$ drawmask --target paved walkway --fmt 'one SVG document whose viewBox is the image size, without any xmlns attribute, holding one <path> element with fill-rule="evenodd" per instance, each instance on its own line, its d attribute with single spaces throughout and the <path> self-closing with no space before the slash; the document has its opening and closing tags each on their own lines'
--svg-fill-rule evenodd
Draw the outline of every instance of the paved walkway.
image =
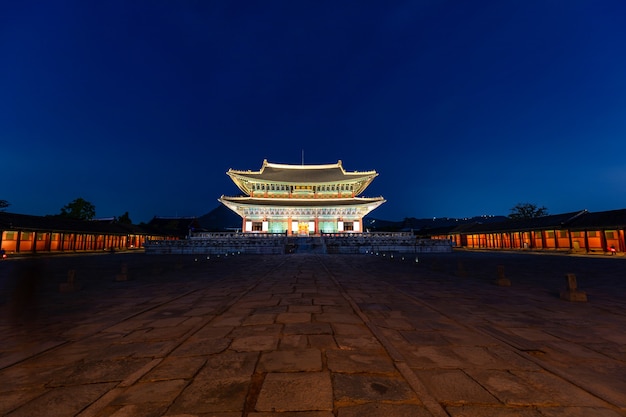
<svg viewBox="0 0 626 417">
<path fill-rule="evenodd" d="M 140 254 L 50 258 L 39 262 L 13 261 L 0 264 L 2 285 L 0 335 L 0 415 L 15 416 L 147 417 L 151 416 L 348 417 L 356 416 L 417 417 L 521 416 L 526 417 L 587 416 L 626 416 L 626 260 L 470 253 L 456 253 L 416 259 L 361 255 L 228 256 L 219 258 L 153 257 Z M 558 298 L 568 272 L 577 273 L 581 290 L 587 291 L 589 302 L 568 302 Z M 497 265 L 502 265 L 511 287 L 494 286 Z M 74 287 L 68 280 L 68 270 L 75 271 Z"/>
</svg>

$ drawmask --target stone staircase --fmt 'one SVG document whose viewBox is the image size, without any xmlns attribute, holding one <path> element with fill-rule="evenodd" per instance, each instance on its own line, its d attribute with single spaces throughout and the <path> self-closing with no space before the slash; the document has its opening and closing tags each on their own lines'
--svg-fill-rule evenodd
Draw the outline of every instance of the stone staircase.
<svg viewBox="0 0 626 417">
<path fill-rule="evenodd" d="M 300 236 L 296 237 L 290 237 L 288 243 L 292 245 L 294 249 L 292 253 L 312 253 L 321 254 L 326 253 L 326 249 L 322 238 L 318 236 Z"/>
</svg>

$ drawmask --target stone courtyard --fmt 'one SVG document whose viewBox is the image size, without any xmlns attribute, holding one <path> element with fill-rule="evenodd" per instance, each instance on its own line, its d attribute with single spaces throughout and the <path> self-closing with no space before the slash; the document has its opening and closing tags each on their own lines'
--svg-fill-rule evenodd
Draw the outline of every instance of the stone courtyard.
<svg viewBox="0 0 626 417">
<path fill-rule="evenodd" d="M 0 399 L 0 416 L 226 417 L 345 417 L 368 416 L 403 417 L 480 417 L 509 416 L 532 417 L 583 416 L 626 416 L 626 258 L 455 251 L 451 253 L 414 256 L 292 254 L 288 255 L 150 256 L 143 253 L 16 259 L 0 263 Z M 573 273 L 588 301 L 574 302 L 561 299 L 568 273 Z M 511 285 L 496 285 L 505 276 Z"/>
</svg>

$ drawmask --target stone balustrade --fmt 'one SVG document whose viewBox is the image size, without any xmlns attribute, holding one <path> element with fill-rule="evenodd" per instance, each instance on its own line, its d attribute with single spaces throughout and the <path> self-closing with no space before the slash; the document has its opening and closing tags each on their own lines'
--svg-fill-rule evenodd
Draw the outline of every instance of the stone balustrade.
<svg viewBox="0 0 626 417">
<path fill-rule="evenodd" d="M 331 254 L 350 254 L 379 252 L 386 253 L 400 253 L 404 254 L 433 252 L 442 253 L 452 251 L 451 242 L 446 240 L 422 239 L 416 239 L 412 233 L 406 232 L 395 233 L 391 232 L 347 233 L 325 233 L 320 236 L 307 236 L 301 237 L 270 233 L 196 232 L 184 240 L 163 240 L 146 242 L 145 249 L 147 254 L 184 254 L 215 255 L 231 253 L 262 254 L 279 254 L 290 253 L 301 243 L 303 247 L 320 247 L 324 248 L 323 252 Z"/>
<path fill-rule="evenodd" d="M 230 232 L 192 232 L 189 237 L 189 240 L 231 240 L 235 239 L 239 241 L 244 240 L 271 240 L 279 238 L 285 239 L 286 235 L 285 233 L 252 233 Z"/>
<path fill-rule="evenodd" d="M 451 242 L 446 240 L 418 239 L 410 232 L 373 232 L 369 233 L 337 234 L 324 234 L 323 236 L 328 253 L 370 253 L 374 252 L 391 253 L 427 253 L 432 252 L 443 253 L 452 251 Z"/>
<path fill-rule="evenodd" d="M 232 253 L 263 254 L 280 254 L 284 253 L 285 247 L 285 236 L 275 236 L 264 238 L 253 237 L 240 234 L 233 234 L 231 237 L 225 234 L 219 237 L 201 238 L 196 237 L 184 240 L 150 241 L 145 244 L 145 250 L 147 254 L 187 254 L 210 255 L 216 255 Z"/>
</svg>

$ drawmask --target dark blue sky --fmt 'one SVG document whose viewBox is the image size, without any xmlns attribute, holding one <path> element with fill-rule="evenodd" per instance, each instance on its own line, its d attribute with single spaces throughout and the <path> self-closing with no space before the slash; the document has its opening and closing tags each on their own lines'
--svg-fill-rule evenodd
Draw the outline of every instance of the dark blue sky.
<svg viewBox="0 0 626 417">
<path fill-rule="evenodd" d="M 219 196 L 240 194 L 225 173 L 229 168 L 258 170 L 263 161 L 300 164 L 303 149 L 305 163 L 333 163 L 340 159 L 347 170 L 377 170 L 380 174 L 363 195 L 385 197 L 388 202 L 371 214 L 390 221 L 410 217 L 462 217 L 486 214 L 505 214 L 520 201 L 546 206 L 551 214 L 586 209 L 593 211 L 626 208 L 626 2 L 616 1 L 293 1 L 23 1 L 0 3 L 0 198 L 10 202 L 9 211 L 28 214 L 57 214 L 62 206 L 80 196 L 94 203 L 98 217 L 118 216 L 128 211 L 133 222 L 147 221 L 154 216 L 201 216 L 217 206 Z"/>
</svg>

